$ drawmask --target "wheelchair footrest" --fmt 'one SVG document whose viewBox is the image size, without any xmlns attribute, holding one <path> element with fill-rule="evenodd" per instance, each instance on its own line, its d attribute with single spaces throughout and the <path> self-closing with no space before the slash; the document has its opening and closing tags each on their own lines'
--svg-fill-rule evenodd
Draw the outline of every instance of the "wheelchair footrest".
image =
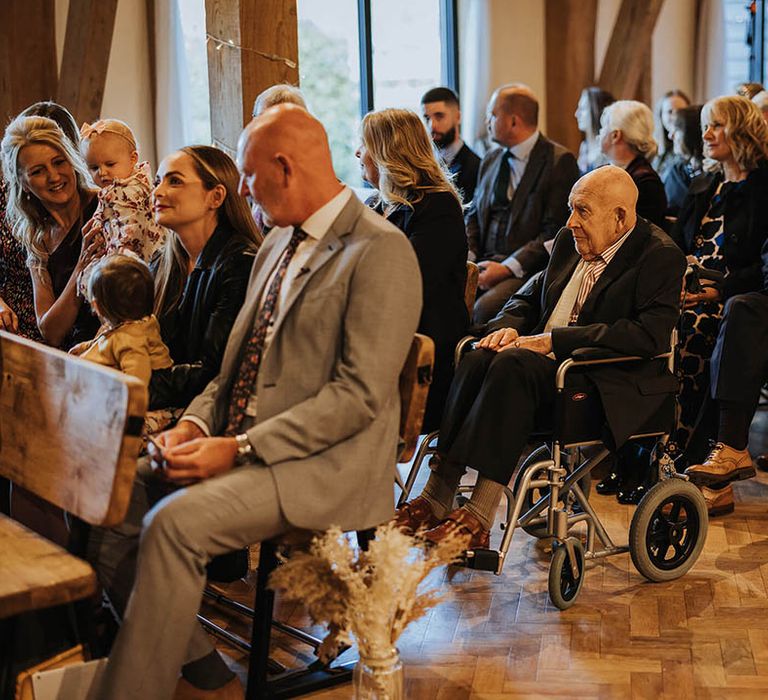
<svg viewBox="0 0 768 700">
<path fill-rule="evenodd" d="M 497 550 L 487 549 L 474 549 L 466 551 L 462 564 L 467 567 L 478 570 L 496 572 L 498 568 L 500 555 Z"/>
</svg>

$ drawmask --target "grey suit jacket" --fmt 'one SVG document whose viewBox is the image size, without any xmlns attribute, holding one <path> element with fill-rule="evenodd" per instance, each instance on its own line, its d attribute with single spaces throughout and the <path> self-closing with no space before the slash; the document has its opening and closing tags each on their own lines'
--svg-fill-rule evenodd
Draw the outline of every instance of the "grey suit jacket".
<svg viewBox="0 0 768 700">
<path fill-rule="evenodd" d="M 284 516 L 295 528 L 324 529 L 335 523 L 345 530 L 371 528 L 391 517 L 393 509 L 393 485 L 400 412 L 398 378 L 420 318 L 422 293 L 420 271 L 411 244 L 400 231 L 353 196 L 319 243 L 305 266 L 310 270 L 297 278 L 277 317 L 272 339 L 263 356 L 257 381 L 257 417 L 247 433 L 258 458 L 250 468 L 267 468 L 273 474 Z M 245 302 L 233 327 L 218 375 L 184 413 L 202 419 L 216 435 L 225 430 L 231 386 L 239 368 L 241 353 L 250 336 L 264 287 L 290 238 L 290 230 L 276 229 L 268 235 L 255 260 Z"/>
</svg>

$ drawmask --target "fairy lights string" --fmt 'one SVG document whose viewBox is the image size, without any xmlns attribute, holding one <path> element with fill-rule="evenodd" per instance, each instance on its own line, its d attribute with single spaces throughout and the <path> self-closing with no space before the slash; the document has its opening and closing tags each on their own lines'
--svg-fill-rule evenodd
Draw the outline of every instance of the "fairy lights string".
<svg viewBox="0 0 768 700">
<path fill-rule="evenodd" d="M 298 66 L 296 62 L 286 57 L 261 51 L 253 48 L 242 46 L 236 43 L 231 39 L 226 40 L 210 33 L 206 33 L 206 42 L 213 42 L 215 46 L 215 50 L 219 51 L 223 48 L 232 49 L 254 53 L 265 59 L 285 64 L 289 68 L 294 69 Z"/>
</svg>

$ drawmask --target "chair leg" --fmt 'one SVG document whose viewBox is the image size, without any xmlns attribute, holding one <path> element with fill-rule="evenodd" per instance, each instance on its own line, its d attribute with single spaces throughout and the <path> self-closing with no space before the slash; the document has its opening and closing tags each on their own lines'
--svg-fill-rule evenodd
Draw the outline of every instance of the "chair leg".
<svg viewBox="0 0 768 700">
<path fill-rule="evenodd" d="M 246 696 L 247 700 L 256 700 L 265 697 L 267 689 L 267 674 L 269 658 L 272 619 L 274 604 L 274 593 L 268 586 L 268 577 L 277 566 L 276 545 L 272 542 L 266 541 L 261 543 L 257 575 L 251 645 Z"/>
</svg>

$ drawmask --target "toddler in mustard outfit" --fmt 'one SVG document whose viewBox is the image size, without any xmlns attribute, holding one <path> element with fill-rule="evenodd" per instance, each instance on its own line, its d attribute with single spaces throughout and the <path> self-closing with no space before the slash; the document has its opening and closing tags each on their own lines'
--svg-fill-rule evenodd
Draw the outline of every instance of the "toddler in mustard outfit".
<svg viewBox="0 0 768 700">
<path fill-rule="evenodd" d="M 154 302 L 154 283 L 147 265 L 142 261 L 132 256 L 116 254 L 101 259 L 94 267 L 88 281 L 88 298 L 92 308 L 101 321 L 102 325 L 95 339 L 75 345 L 69 353 L 105 366 L 113 368 L 139 378 L 145 385 L 149 384 L 152 370 L 170 367 L 173 363 L 167 347 L 162 341 L 158 321 L 152 313 Z"/>
</svg>

